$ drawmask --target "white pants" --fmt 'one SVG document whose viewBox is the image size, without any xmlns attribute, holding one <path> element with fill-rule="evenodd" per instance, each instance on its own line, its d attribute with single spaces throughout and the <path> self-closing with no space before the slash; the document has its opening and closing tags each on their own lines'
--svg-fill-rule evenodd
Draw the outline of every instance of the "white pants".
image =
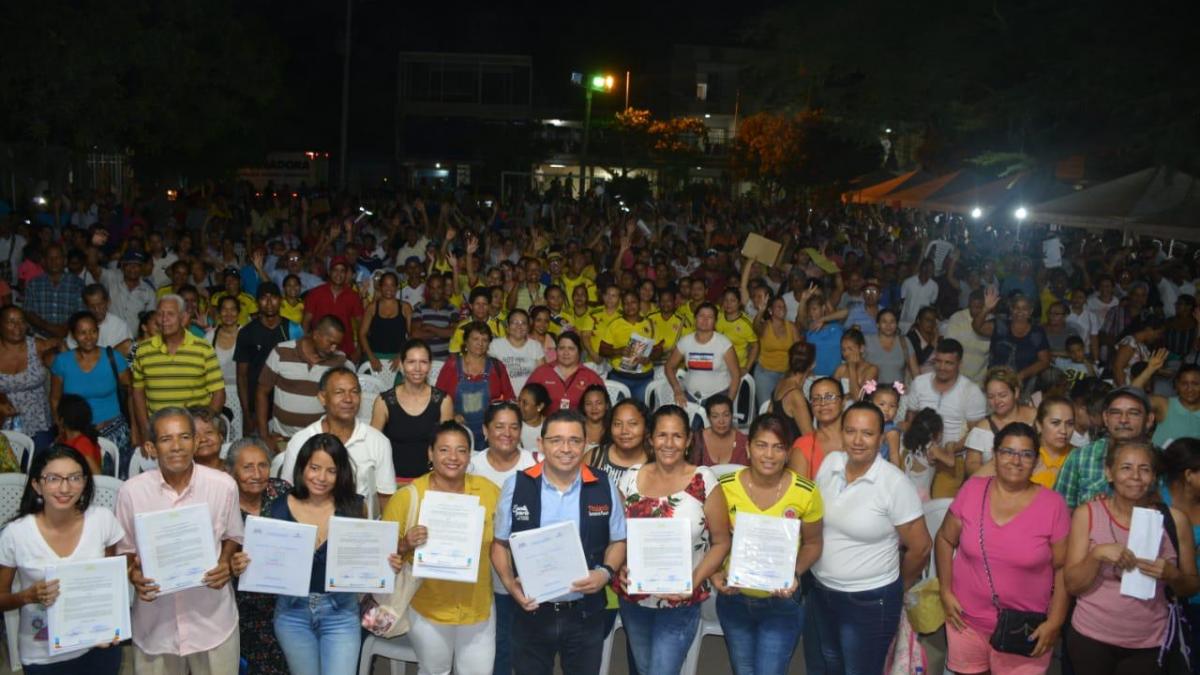
<svg viewBox="0 0 1200 675">
<path fill-rule="evenodd" d="M 495 643 L 495 615 L 494 608 L 487 621 L 464 625 L 435 623 L 426 619 L 415 610 L 410 611 L 411 630 L 408 634 L 419 661 L 418 675 L 450 675 L 452 671 L 457 675 L 491 675 L 494 663 Z"/>
</svg>

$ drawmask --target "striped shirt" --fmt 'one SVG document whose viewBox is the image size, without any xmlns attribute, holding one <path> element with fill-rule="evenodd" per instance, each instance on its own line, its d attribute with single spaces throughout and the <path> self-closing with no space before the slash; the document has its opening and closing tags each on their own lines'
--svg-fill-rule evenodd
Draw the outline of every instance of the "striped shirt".
<svg viewBox="0 0 1200 675">
<path fill-rule="evenodd" d="M 182 341 L 172 355 L 161 336 L 155 336 L 140 345 L 133 360 L 133 388 L 144 389 L 148 413 L 152 413 L 169 406 L 206 406 L 210 404 L 213 394 L 225 390 L 217 355 L 210 344 L 184 330 Z"/>
<path fill-rule="evenodd" d="M 259 389 L 265 387 L 273 391 L 273 406 L 272 430 L 286 437 L 291 437 L 326 414 L 317 397 L 320 379 L 327 370 L 343 366 L 347 363 L 345 355 L 339 352 L 312 365 L 304 358 L 296 339 L 277 344 L 267 358 L 259 377 Z"/>
<path fill-rule="evenodd" d="M 459 313 L 452 305 L 448 304 L 439 309 L 423 303 L 414 308 L 412 318 L 414 323 L 419 322 L 428 325 L 433 328 L 442 329 L 455 325 L 459 318 Z M 445 360 L 450 353 L 448 347 L 450 338 L 437 338 L 432 337 L 424 339 L 430 348 L 433 360 Z"/>
</svg>

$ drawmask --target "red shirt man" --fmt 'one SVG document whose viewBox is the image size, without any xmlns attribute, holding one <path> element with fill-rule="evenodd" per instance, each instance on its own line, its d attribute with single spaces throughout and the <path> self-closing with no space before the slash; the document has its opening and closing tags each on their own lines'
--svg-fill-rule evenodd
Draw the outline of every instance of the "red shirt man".
<svg viewBox="0 0 1200 675">
<path fill-rule="evenodd" d="M 329 276 L 329 282 L 312 289 L 304 298 L 305 306 L 303 324 L 306 334 L 310 332 L 312 325 L 326 315 L 333 315 L 342 321 L 345 329 L 339 349 L 349 358 L 354 359 L 356 351 L 355 339 L 358 334 L 358 324 L 365 311 L 360 296 L 347 282 L 350 269 L 347 260 L 341 256 L 336 256 L 331 260 Z"/>
</svg>

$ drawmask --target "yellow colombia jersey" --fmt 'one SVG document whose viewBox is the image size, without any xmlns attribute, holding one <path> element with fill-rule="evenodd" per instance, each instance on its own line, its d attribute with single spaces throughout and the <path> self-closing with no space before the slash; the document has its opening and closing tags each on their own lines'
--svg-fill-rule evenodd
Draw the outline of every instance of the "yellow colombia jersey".
<svg viewBox="0 0 1200 675">
<path fill-rule="evenodd" d="M 623 350 L 631 341 L 635 334 L 643 338 L 656 341 L 653 324 L 646 318 L 631 323 L 622 316 L 611 322 L 606 329 L 602 340 L 618 350 Z M 613 369 L 624 372 L 639 373 L 645 373 L 653 370 L 653 365 L 648 361 L 644 364 L 635 368 L 622 368 L 622 356 L 617 356 L 609 359 Z M 652 346 L 646 349 L 645 355 L 648 356 Z"/>
<path fill-rule="evenodd" d="M 656 337 L 663 343 L 662 351 L 664 359 L 668 357 L 680 337 L 694 330 L 694 326 L 688 319 L 677 312 L 673 312 L 669 318 L 664 318 L 662 311 L 655 311 L 646 317 L 653 323 Z"/>
<path fill-rule="evenodd" d="M 564 273 L 561 278 L 561 281 L 566 299 L 573 302 L 574 297 L 573 292 L 576 287 L 582 285 L 586 287 L 588 295 L 588 301 L 593 303 L 597 301 L 598 297 L 597 287 L 593 280 L 582 274 L 577 277 L 570 277 Z"/>
<path fill-rule="evenodd" d="M 733 345 L 740 368 L 746 370 L 750 344 L 759 341 L 751 319 L 744 312 L 732 320 L 727 319 L 724 312 L 718 312 L 718 316 L 715 329 L 728 338 Z"/>
<path fill-rule="evenodd" d="M 590 311 L 593 323 L 593 330 L 591 350 L 598 355 L 600 343 L 610 323 L 622 315 L 619 310 L 611 313 L 607 312 L 603 306 Z"/>
<path fill-rule="evenodd" d="M 573 312 L 562 315 L 565 330 L 568 326 L 581 336 L 585 333 L 592 333 L 595 329 L 595 322 L 590 312 L 586 312 L 581 316 L 575 314 Z"/>
<path fill-rule="evenodd" d="M 807 523 L 813 523 L 823 518 L 823 501 L 815 483 L 793 472 L 789 469 L 784 469 L 791 477 L 792 481 L 780 499 L 767 509 L 759 509 L 748 495 L 740 478 L 741 473 L 749 469 L 740 469 L 736 471 L 720 476 L 719 481 L 728 506 L 731 530 L 736 527 L 736 516 L 739 511 L 760 515 L 800 520 Z M 771 595 L 767 592 L 741 588 L 741 593 L 755 597 L 766 597 Z M 728 568 L 728 559 L 724 567 Z"/>
<path fill-rule="evenodd" d="M 448 346 L 449 351 L 456 354 L 461 352 L 464 338 L 463 332 L 463 328 L 474 320 L 468 317 L 457 324 Z M 485 322 L 491 331 L 494 339 L 506 336 L 506 322 L 503 316 L 497 317 L 489 317 Z"/>
</svg>

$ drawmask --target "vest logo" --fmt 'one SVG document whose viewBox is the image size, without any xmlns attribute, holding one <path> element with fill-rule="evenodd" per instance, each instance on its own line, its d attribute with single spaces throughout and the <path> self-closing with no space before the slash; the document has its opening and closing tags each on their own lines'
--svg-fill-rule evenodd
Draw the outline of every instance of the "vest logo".
<svg viewBox="0 0 1200 675">
<path fill-rule="evenodd" d="M 528 507 L 523 505 L 514 505 L 512 508 L 512 516 L 513 520 L 519 520 L 527 523 L 530 519 L 530 513 Z"/>
<path fill-rule="evenodd" d="M 587 506 L 587 509 L 589 517 L 606 517 L 610 515 L 610 506 L 605 504 L 593 504 Z"/>
</svg>

